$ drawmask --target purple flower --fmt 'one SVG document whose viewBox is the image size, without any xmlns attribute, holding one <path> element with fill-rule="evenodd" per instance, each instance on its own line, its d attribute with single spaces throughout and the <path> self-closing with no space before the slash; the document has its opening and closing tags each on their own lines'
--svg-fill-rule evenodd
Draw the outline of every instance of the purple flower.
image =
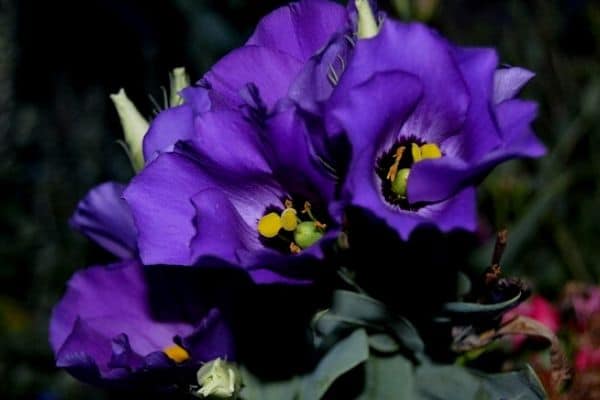
<svg viewBox="0 0 600 400">
<path fill-rule="evenodd" d="M 135 178 L 125 191 L 125 198 L 131 208 L 139 232 L 138 243 L 143 264 L 211 265 L 220 264 L 245 268 L 258 283 L 303 281 L 312 278 L 316 264 L 311 261 L 322 257 L 323 245 L 336 234 L 337 220 L 327 213 L 327 205 L 332 201 L 335 182 L 324 165 L 314 159 L 308 142 L 307 127 L 292 107 L 283 107 L 268 118 L 260 116 L 260 122 L 248 117 L 248 113 L 260 112 L 262 102 L 257 96 L 256 87 L 248 87 L 249 100 L 254 106 L 247 106 L 239 111 L 225 110 L 207 112 L 192 126 L 196 133 L 192 140 L 178 145 L 170 152 L 163 152 Z"/>
<path fill-rule="evenodd" d="M 233 357 L 233 340 L 227 324 L 218 309 L 210 306 L 198 285 L 184 290 L 187 275 L 182 276 L 182 270 L 170 269 L 167 275 L 156 269 L 144 269 L 138 261 L 136 238 L 137 234 L 129 208 L 121 196 L 125 185 L 109 182 L 92 189 L 80 203 L 71 219 L 71 225 L 122 260 L 114 265 L 92 267 L 76 273 L 70 281 L 65 295 L 54 308 L 50 323 L 50 342 L 55 353 L 58 366 L 66 369 L 79 379 L 92 383 L 109 382 L 123 384 L 145 377 L 157 384 L 168 385 L 173 384 L 175 371 L 196 370 L 200 363 L 219 357 Z"/>
<path fill-rule="evenodd" d="M 246 102 L 240 94 L 250 82 L 257 87 L 266 106 L 270 109 L 281 99 L 287 96 L 290 86 L 298 74 L 305 66 L 306 61 L 325 45 L 334 33 L 346 29 L 348 18 L 346 10 L 338 4 L 324 0 L 302 0 L 277 9 L 262 19 L 244 46 L 234 50 L 218 61 L 204 77 L 192 87 L 183 90 L 181 94 L 185 101 L 183 105 L 163 111 L 154 120 L 144 139 L 144 158 L 149 161 L 160 151 L 171 148 L 178 141 L 191 139 L 196 135 L 195 123 L 207 111 L 229 109 L 236 110 Z"/>
<path fill-rule="evenodd" d="M 113 381 L 122 384 L 146 377 L 154 379 L 154 383 L 164 385 L 173 383 L 171 373 L 178 369 L 180 375 L 185 370 L 195 371 L 201 363 L 220 357 L 232 357 L 233 342 L 229 329 L 217 309 L 208 309 L 197 304 L 183 303 L 190 301 L 176 288 L 171 288 L 170 297 L 153 298 L 150 288 L 150 281 L 142 266 L 137 261 L 124 261 L 110 266 L 95 266 L 76 273 L 69 282 L 66 294 L 53 310 L 50 326 L 50 342 L 55 353 L 58 366 L 66 369 L 76 377 L 87 382 L 96 383 Z M 162 291 L 176 283 L 177 270 L 161 275 L 160 284 Z M 153 308 L 153 301 L 158 303 L 162 313 Z"/>
<path fill-rule="evenodd" d="M 499 68 L 497 54 L 493 49 L 456 47 L 421 23 L 405 24 L 385 18 L 376 37 L 357 40 L 353 49 L 347 50 L 338 59 L 343 68 L 331 83 L 331 94 L 307 107 L 297 100 L 300 106 L 321 116 L 326 134 L 312 135 L 334 143 L 345 142 L 347 146 L 314 146 L 320 150 L 325 149 L 324 159 L 342 160 L 334 163 L 343 177 L 341 207 L 353 206 L 368 210 L 385 221 L 405 239 L 418 224 L 433 224 L 445 232 L 457 228 L 474 230 L 476 225 L 475 186 L 496 165 L 510 158 L 540 156 L 545 150 L 529 127 L 537 112 L 536 103 L 513 98 L 533 74 L 521 68 Z"/>
</svg>

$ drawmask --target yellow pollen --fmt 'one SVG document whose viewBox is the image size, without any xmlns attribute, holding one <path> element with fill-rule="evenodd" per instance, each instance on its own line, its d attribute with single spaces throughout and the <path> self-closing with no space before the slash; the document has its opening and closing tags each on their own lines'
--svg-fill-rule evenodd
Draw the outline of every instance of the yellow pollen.
<svg viewBox="0 0 600 400">
<path fill-rule="evenodd" d="M 177 363 L 181 363 L 189 359 L 190 357 L 188 353 L 185 349 L 180 346 L 176 344 L 173 344 L 173 345 L 166 347 L 163 351 L 170 359 Z"/>
<path fill-rule="evenodd" d="M 411 147 L 411 151 L 414 163 L 427 159 L 436 159 L 441 157 L 442 155 L 440 148 L 436 144 L 432 143 L 427 143 L 419 147 L 416 143 L 412 143 Z"/>
<path fill-rule="evenodd" d="M 260 219 L 257 227 L 259 234 L 267 238 L 272 238 L 276 236 L 279 232 L 282 226 L 282 220 L 280 216 L 275 212 L 271 212 Z"/>
<path fill-rule="evenodd" d="M 297 211 L 293 208 L 289 207 L 284 210 L 281 214 L 281 225 L 284 230 L 292 232 L 297 228 L 298 222 Z"/>
<path fill-rule="evenodd" d="M 436 159 L 441 157 L 442 155 L 441 151 L 437 145 L 433 143 L 429 143 L 422 145 L 421 148 L 420 147 L 422 159 Z"/>
<path fill-rule="evenodd" d="M 412 143 L 411 146 L 411 150 L 413 161 L 414 163 L 421 161 L 422 157 L 422 153 L 421 149 L 416 143 Z"/>
</svg>

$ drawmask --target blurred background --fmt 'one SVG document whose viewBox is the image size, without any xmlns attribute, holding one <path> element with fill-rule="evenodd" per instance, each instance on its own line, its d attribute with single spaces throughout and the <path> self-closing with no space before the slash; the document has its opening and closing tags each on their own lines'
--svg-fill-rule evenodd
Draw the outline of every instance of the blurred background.
<svg viewBox="0 0 600 400">
<path fill-rule="evenodd" d="M 0 397 L 4 399 L 104 399 L 108 395 L 78 382 L 56 369 L 47 341 L 47 322 L 53 305 L 59 299 L 72 272 L 87 265 L 106 263 L 112 258 L 71 230 L 66 223 L 78 200 L 93 186 L 107 180 L 127 181 L 132 173 L 125 154 L 116 143 L 122 132 L 108 96 L 123 86 L 145 116 L 151 117 L 153 107 L 149 97 L 162 98 L 161 86 L 168 86 L 168 72 L 174 67 L 185 66 L 196 81 L 221 55 L 244 42 L 261 16 L 285 2 L 273 0 L 183 0 L 161 1 L 107 0 L 69 1 L 0 0 Z M 527 67 L 538 74 L 523 96 L 538 101 L 541 109 L 535 128 L 550 150 L 543 160 L 511 162 L 494 171 L 481 188 L 481 252 L 473 256 L 473 264 L 485 268 L 490 252 L 487 242 L 497 229 L 508 226 L 510 234 L 503 267 L 508 274 L 525 276 L 533 282 L 537 291 L 553 299 L 568 280 L 596 282 L 600 275 L 600 37 L 600 2 L 581 0 L 499 0 L 493 1 L 381 0 L 383 8 L 401 18 L 426 20 L 459 45 L 496 46 L 504 63 Z"/>
</svg>

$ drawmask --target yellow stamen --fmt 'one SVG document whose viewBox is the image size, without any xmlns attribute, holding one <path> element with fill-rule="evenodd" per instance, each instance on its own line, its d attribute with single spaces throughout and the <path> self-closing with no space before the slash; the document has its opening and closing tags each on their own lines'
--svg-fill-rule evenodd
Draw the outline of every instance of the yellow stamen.
<svg viewBox="0 0 600 400">
<path fill-rule="evenodd" d="M 314 223 L 316 228 L 321 229 L 319 230 L 325 231 L 327 227 L 327 225 L 318 221 L 315 221 Z"/>
<path fill-rule="evenodd" d="M 437 145 L 433 143 L 429 143 L 422 145 L 420 148 L 422 159 L 436 159 L 441 157 L 442 155 L 441 151 Z"/>
<path fill-rule="evenodd" d="M 290 245 L 290 252 L 293 254 L 297 254 L 301 252 L 301 248 L 296 244 L 293 242 L 291 242 Z"/>
<path fill-rule="evenodd" d="M 189 354 L 185 349 L 180 346 L 176 344 L 173 344 L 173 345 L 166 347 L 163 351 L 169 358 L 177 363 L 181 363 L 189 359 L 190 358 Z"/>
<path fill-rule="evenodd" d="M 281 225 L 284 230 L 292 232 L 297 228 L 298 222 L 297 211 L 293 208 L 289 207 L 284 210 L 281 214 Z"/>
<path fill-rule="evenodd" d="M 264 216 L 259 220 L 257 229 L 258 229 L 259 234 L 267 238 L 272 238 L 276 236 L 279 232 L 282 226 L 281 217 L 277 213 L 273 212 Z"/>
<path fill-rule="evenodd" d="M 394 156 L 395 161 L 389 169 L 386 178 L 391 181 L 395 181 L 394 180 L 398 171 L 398 167 L 403 155 L 405 150 L 405 146 L 402 146 L 398 147 Z"/>
<path fill-rule="evenodd" d="M 414 164 L 415 163 L 421 161 L 423 157 L 422 158 L 422 153 L 421 149 L 416 143 L 412 143 L 411 146 L 411 151 Z"/>
</svg>

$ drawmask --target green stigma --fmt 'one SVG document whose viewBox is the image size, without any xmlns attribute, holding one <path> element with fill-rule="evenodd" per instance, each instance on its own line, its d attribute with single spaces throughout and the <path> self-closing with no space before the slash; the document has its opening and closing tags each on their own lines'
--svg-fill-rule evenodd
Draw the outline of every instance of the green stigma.
<svg viewBox="0 0 600 400">
<path fill-rule="evenodd" d="M 315 222 L 309 221 L 299 223 L 294 233 L 294 238 L 295 242 L 300 248 L 304 249 L 316 243 L 323 235 L 322 227 L 321 229 Z"/>
<path fill-rule="evenodd" d="M 407 189 L 407 183 L 408 177 L 410 173 L 410 168 L 405 168 L 398 170 L 398 171 L 391 185 L 391 191 L 401 197 L 405 197 Z"/>
</svg>

